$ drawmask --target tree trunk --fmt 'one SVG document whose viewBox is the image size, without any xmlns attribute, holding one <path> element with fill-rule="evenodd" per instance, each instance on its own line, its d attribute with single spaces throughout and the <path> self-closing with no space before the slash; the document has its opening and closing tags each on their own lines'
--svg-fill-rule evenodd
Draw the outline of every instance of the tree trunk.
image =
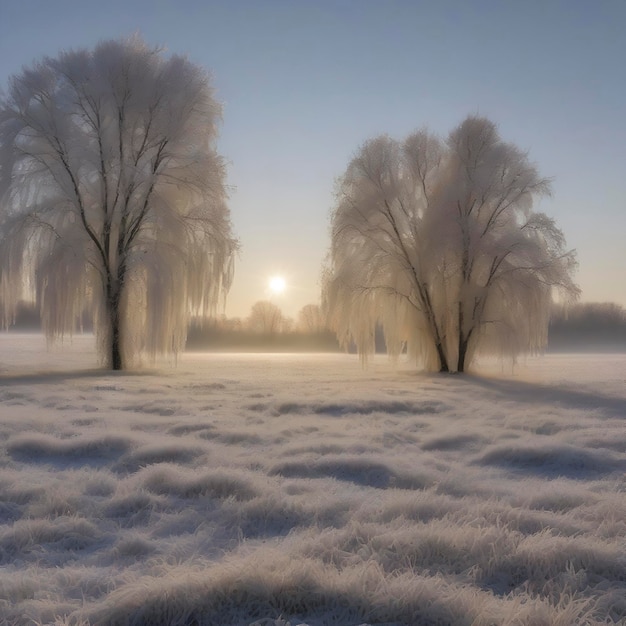
<svg viewBox="0 0 626 626">
<path fill-rule="evenodd" d="M 464 339 L 461 335 L 459 338 L 458 355 L 457 368 L 457 372 L 462 373 L 465 371 L 465 363 L 467 354 L 468 342 L 467 338 Z"/>
<path fill-rule="evenodd" d="M 120 370 L 124 369 L 123 364 L 121 348 L 120 319 L 119 321 L 119 305 L 116 307 L 117 311 L 111 313 L 110 359 L 111 369 L 116 370 Z"/>
<path fill-rule="evenodd" d="M 121 299 L 120 287 L 114 284 L 114 280 L 109 280 L 106 291 L 106 306 L 107 322 L 109 327 L 107 352 L 110 366 L 112 370 L 120 370 L 124 369 L 124 365 L 122 353 L 122 329 L 120 305 Z"/>
<path fill-rule="evenodd" d="M 441 343 L 437 343 L 436 348 L 439 359 L 440 369 L 439 368 L 440 373 L 445 373 L 449 372 L 449 367 L 446 356 L 445 352 Z"/>
<path fill-rule="evenodd" d="M 471 339 L 474 334 L 476 326 L 472 326 L 464 337 L 462 332 L 459 337 L 458 352 L 457 367 L 457 371 L 462 374 L 465 371 L 467 363 L 466 362 Z"/>
</svg>

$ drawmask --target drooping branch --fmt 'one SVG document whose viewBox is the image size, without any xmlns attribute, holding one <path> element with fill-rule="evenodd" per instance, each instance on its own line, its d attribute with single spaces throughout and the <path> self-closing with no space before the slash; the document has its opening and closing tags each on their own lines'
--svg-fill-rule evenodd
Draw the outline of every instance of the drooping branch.
<svg viewBox="0 0 626 626">
<path fill-rule="evenodd" d="M 220 108 L 214 100 L 206 74 L 181 56 L 166 57 L 136 37 L 124 40 L 103 42 L 94 49 L 63 53 L 56 59 L 46 59 L 12 80 L 6 99 L 0 101 L 0 188 L 4 194 L 0 257 L 4 267 L 11 267 L 11 279 L 32 287 L 45 315 L 46 330 L 52 338 L 71 329 L 78 311 L 91 310 L 103 361 L 115 367 L 125 367 L 142 352 L 151 356 L 183 348 L 190 311 L 206 313 L 226 293 L 232 278 L 232 256 L 238 244 L 232 234 L 222 162 L 214 147 Z M 11 302 L 21 290 L 8 288 L 4 268 L 0 277 L 2 293 Z M 20 245 L 33 236 L 33 244 Z"/>
<path fill-rule="evenodd" d="M 445 146 L 421 130 L 400 145 L 385 136 L 365 142 L 339 183 L 344 192 L 332 216 L 331 270 L 325 276 L 325 295 L 337 333 L 352 337 L 360 351 L 373 350 L 371 338 L 374 325 L 381 323 L 395 346 L 406 345 L 411 353 L 421 353 L 428 368 L 464 370 L 477 352 L 492 351 L 514 355 L 523 350 L 535 351 L 544 339 L 552 292 L 556 288 L 574 298 L 578 291 L 571 277 L 576 261 L 564 248 L 564 239 L 551 220 L 532 212 L 532 199 L 550 192 L 547 180 L 540 178 L 524 153 L 501 140 L 494 125 L 484 118 L 470 117 L 450 133 Z"/>
</svg>

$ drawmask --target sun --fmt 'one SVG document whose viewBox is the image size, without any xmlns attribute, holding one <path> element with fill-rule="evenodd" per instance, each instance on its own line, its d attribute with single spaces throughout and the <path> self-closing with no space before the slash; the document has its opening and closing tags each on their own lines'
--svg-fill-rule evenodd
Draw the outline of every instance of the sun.
<svg viewBox="0 0 626 626">
<path fill-rule="evenodd" d="M 285 279 L 281 276 L 272 276 L 269 281 L 269 288 L 271 292 L 275 294 L 279 294 L 284 292 L 286 287 L 286 283 Z"/>
</svg>

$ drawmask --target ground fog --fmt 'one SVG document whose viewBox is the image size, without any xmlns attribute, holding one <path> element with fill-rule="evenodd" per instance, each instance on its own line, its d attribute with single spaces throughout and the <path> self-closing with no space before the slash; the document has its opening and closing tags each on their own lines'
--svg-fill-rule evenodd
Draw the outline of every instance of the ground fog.
<svg viewBox="0 0 626 626">
<path fill-rule="evenodd" d="M 626 624 L 626 355 L 547 356 L 509 367 L 485 361 L 474 375 L 423 375 L 408 362 L 394 366 L 377 356 L 364 371 L 353 355 L 184 354 L 177 363 L 163 362 L 134 374 L 98 370 L 92 337 L 84 336 L 48 352 L 41 336 L 0 335 L 0 623 L 23 625 L 310 625 L 516 625 Z"/>
</svg>

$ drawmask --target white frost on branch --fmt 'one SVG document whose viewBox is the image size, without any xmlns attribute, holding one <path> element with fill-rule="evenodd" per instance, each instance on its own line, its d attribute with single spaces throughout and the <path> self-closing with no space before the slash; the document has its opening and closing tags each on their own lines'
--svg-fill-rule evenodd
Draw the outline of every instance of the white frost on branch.
<svg viewBox="0 0 626 626">
<path fill-rule="evenodd" d="M 72 332 L 84 311 L 92 312 L 104 363 L 117 369 L 133 363 L 140 354 L 175 353 L 184 347 L 188 316 L 211 314 L 231 285 L 235 247 L 226 199 L 225 166 L 215 147 L 220 112 L 205 72 L 181 56 L 166 56 L 137 37 L 100 43 L 95 49 L 64 52 L 57 58 L 46 58 L 11 79 L 7 96 L 0 103 L 0 194 L 2 222 L 0 236 L 0 292 L 5 326 L 9 322 L 19 298 L 37 298 L 45 331 L 50 339 Z"/>
<path fill-rule="evenodd" d="M 539 177 L 536 169 L 516 146 L 502 141 L 494 124 L 485 118 L 469 117 L 443 142 L 423 129 L 400 142 L 384 136 L 367 141 L 356 154 L 338 184 L 336 204 L 332 214 L 332 243 L 325 278 L 325 298 L 331 323 L 345 346 L 354 341 L 363 359 L 373 352 L 376 325 L 382 326 L 389 353 L 395 357 L 405 349 L 431 370 L 463 371 L 478 352 L 513 356 L 541 350 L 545 345 L 551 304 L 555 292 L 568 299 L 579 295 L 572 278 L 576 264 L 574 252 L 566 250 L 564 237 L 551 218 L 532 210 L 534 199 L 550 193 L 549 181 Z"/>
</svg>

